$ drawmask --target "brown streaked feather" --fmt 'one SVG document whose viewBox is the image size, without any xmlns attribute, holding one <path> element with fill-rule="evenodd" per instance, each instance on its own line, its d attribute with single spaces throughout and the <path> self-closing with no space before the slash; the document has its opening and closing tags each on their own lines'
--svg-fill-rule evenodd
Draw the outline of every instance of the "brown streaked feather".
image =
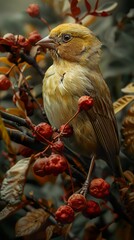
<svg viewBox="0 0 134 240">
<path fill-rule="evenodd" d="M 103 154 L 105 159 L 111 168 L 116 171 L 115 169 L 115 165 L 116 157 L 119 153 L 119 143 L 117 127 L 115 118 L 112 106 L 112 101 L 110 104 L 109 100 L 103 99 L 103 97 L 99 96 L 100 97 L 96 96 L 94 98 L 94 103 L 95 101 L 94 107 L 90 110 L 87 113 L 91 122 L 98 139 L 99 145 L 100 143 L 100 147 L 103 151 Z"/>
</svg>

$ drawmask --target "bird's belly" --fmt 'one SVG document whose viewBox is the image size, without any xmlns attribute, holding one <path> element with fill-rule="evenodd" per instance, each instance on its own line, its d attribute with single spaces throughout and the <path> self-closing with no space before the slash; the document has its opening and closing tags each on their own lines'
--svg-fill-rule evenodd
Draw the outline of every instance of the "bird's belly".
<svg viewBox="0 0 134 240">
<path fill-rule="evenodd" d="M 54 78 L 50 77 L 44 81 L 43 88 L 43 94 L 44 108 L 49 121 L 52 126 L 57 128 L 58 129 L 63 124 L 64 124 L 69 121 L 76 112 L 78 109 L 78 101 L 79 97 L 75 95 L 70 94 L 64 87 L 61 83 L 60 81 L 53 81 L 53 79 L 57 79 L 58 78 L 53 76 L 53 77 Z M 87 116 L 86 112 L 82 111 L 82 112 L 78 114 L 76 118 L 75 118 L 69 123 L 72 125 L 74 133 L 73 133 L 72 137 L 68 138 L 65 139 L 65 144 L 74 151 L 81 153 L 83 155 L 87 156 L 92 153 L 96 152 L 97 144 L 97 140 L 96 135 L 93 128 L 88 116 Z"/>
</svg>

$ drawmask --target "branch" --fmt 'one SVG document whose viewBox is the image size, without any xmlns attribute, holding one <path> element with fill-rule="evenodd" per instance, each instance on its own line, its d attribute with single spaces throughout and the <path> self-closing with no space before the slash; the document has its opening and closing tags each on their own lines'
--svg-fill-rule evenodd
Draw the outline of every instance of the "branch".
<svg viewBox="0 0 134 240">
<path fill-rule="evenodd" d="M 43 150 L 45 146 L 46 145 L 38 141 L 33 138 L 32 138 L 17 130 L 11 129 L 10 128 L 6 128 L 10 137 L 11 140 L 17 143 L 21 144 L 34 150 L 39 151 Z"/>
<path fill-rule="evenodd" d="M 25 119 L 19 117 L 8 113 L 1 110 L 0 109 L 0 113 L 3 118 L 14 122 L 19 126 L 23 126 L 29 129 L 29 126 Z"/>
<path fill-rule="evenodd" d="M 29 55 L 24 54 L 26 53 L 21 52 L 20 55 L 20 56 L 22 60 L 27 62 L 29 64 L 33 66 L 43 79 L 44 76 L 44 73 L 37 63 L 35 59 Z"/>
</svg>

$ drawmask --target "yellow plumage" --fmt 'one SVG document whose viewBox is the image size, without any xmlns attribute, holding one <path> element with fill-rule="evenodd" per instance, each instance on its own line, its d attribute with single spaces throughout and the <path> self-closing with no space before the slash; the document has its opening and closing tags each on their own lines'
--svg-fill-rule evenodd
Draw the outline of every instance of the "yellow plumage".
<svg viewBox="0 0 134 240">
<path fill-rule="evenodd" d="M 84 95 L 90 95 L 94 100 L 94 105 L 92 109 L 87 112 L 82 111 L 71 123 L 74 130 L 74 135 L 65 142 L 72 150 L 76 151 L 85 156 L 95 155 L 104 159 L 117 175 L 116 166 L 116 157 L 119 153 L 119 145 L 117 129 L 111 100 L 109 90 L 101 74 L 99 67 L 100 51 L 101 43 L 93 34 L 89 29 L 78 24 L 61 24 L 50 32 L 50 36 L 42 40 L 38 43 L 41 45 L 46 45 L 50 50 L 51 55 L 53 59 L 53 64 L 47 71 L 43 83 L 43 93 L 44 107 L 48 118 L 53 127 L 59 128 L 61 125 L 66 123 L 76 112 L 78 108 L 78 99 Z"/>
</svg>

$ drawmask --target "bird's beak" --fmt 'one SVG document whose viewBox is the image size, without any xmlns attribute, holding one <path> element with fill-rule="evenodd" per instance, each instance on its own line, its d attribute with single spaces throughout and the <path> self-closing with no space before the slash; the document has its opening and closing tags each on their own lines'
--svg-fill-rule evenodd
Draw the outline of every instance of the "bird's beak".
<svg viewBox="0 0 134 240">
<path fill-rule="evenodd" d="M 48 36 L 44 38 L 37 42 L 36 45 L 39 45 L 49 49 L 55 49 L 56 44 L 53 38 L 51 38 Z"/>
</svg>

